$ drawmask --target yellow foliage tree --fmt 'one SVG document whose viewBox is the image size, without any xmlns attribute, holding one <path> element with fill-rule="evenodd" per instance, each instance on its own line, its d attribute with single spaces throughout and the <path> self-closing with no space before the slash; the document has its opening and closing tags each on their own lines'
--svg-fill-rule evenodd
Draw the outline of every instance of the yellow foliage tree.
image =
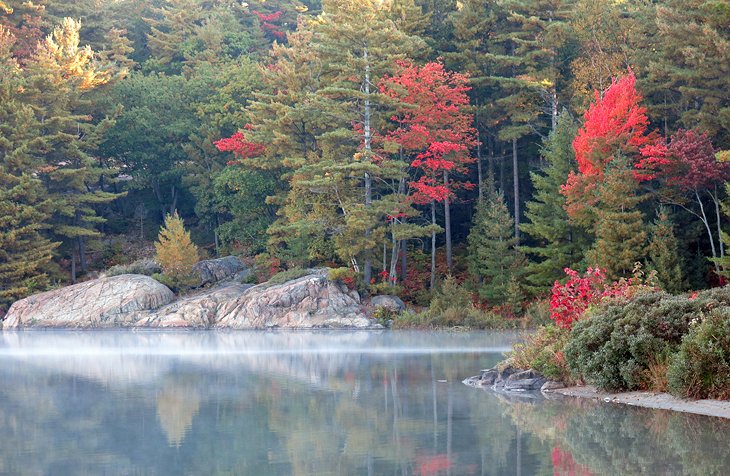
<svg viewBox="0 0 730 476">
<path fill-rule="evenodd" d="M 175 211 L 174 215 L 166 215 L 164 226 L 159 233 L 158 240 L 155 244 L 156 252 L 156 259 L 162 268 L 164 275 L 174 287 L 178 288 L 190 286 L 195 283 L 192 268 L 198 261 L 198 248 L 191 240 L 189 232 L 185 230 L 184 222 Z"/>
</svg>

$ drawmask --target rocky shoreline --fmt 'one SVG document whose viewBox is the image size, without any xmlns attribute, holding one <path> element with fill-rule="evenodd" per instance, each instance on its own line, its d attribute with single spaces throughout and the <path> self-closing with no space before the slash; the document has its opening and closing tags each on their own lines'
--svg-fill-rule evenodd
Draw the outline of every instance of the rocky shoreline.
<svg viewBox="0 0 730 476">
<path fill-rule="evenodd" d="M 547 398 L 562 397 L 582 398 L 616 404 L 621 404 L 653 409 L 669 410 L 707 416 L 730 419 L 730 401 L 710 400 L 689 400 L 678 398 L 666 393 L 636 391 L 616 393 L 601 391 L 592 386 L 577 386 L 567 387 L 562 383 L 549 380 L 532 369 L 525 370 L 515 368 L 509 365 L 499 365 L 489 369 L 482 370 L 479 375 L 468 378 L 462 382 L 466 385 L 491 391 L 503 395 L 529 397 L 535 398 L 542 395 Z"/>
<path fill-rule="evenodd" d="M 202 287 L 187 296 L 176 297 L 170 289 L 147 275 L 124 274 L 96 279 L 30 296 L 13 304 L 2 322 L 2 329 L 45 328 L 177 328 L 208 329 L 335 328 L 358 329 L 383 327 L 368 315 L 372 306 L 365 306 L 357 291 L 348 289 L 344 284 L 328 279 L 328 269 L 312 269 L 304 276 L 282 283 L 242 284 L 239 277 L 246 274 L 241 263 L 234 262 L 236 258 L 230 257 L 202 262 L 198 266 Z M 388 299 L 382 299 L 380 305 L 388 305 Z"/>
</svg>

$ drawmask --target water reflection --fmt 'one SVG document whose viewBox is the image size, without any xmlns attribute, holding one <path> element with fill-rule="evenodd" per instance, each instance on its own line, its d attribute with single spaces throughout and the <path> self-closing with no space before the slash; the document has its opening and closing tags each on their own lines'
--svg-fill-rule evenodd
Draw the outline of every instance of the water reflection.
<svg viewBox="0 0 730 476">
<path fill-rule="evenodd" d="M 729 429 L 724 421 L 596 404 L 580 400 L 512 399 L 462 386 L 461 379 L 496 363 L 515 336 L 511 334 L 447 334 L 376 332 L 294 332 L 286 333 L 230 332 L 21 332 L 0 334 L 0 435 L 0 474 L 397 474 L 401 475 L 470 474 L 720 474 L 730 463 L 723 437 Z"/>
</svg>

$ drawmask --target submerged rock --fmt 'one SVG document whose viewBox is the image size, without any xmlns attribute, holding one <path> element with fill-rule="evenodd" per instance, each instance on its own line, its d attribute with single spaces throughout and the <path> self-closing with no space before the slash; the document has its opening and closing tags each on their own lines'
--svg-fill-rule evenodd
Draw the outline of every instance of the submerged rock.
<svg viewBox="0 0 730 476">
<path fill-rule="evenodd" d="M 245 275 L 250 274 L 250 271 L 238 257 L 232 256 L 227 257 L 200 261 L 193 267 L 193 271 L 200 279 L 200 285 L 213 284 L 230 278 L 237 277 L 244 273 Z"/>
<path fill-rule="evenodd" d="M 97 279 L 30 296 L 14 303 L 6 315 L 3 328 L 38 327 L 52 328 L 61 327 L 84 328 L 117 327 L 134 325 L 136 312 L 156 309 L 171 302 L 174 298 L 173 292 L 165 286 L 148 276 L 127 274 Z"/>
<path fill-rule="evenodd" d="M 532 369 L 524 370 L 518 369 L 508 364 L 508 365 L 494 367 L 490 369 L 482 370 L 478 376 L 470 377 L 462 382 L 468 385 L 479 387 L 489 387 L 497 391 L 516 392 L 533 391 L 540 390 L 547 379 L 538 372 Z"/>
<path fill-rule="evenodd" d="M 525 371 L 513 373 L 508 377 L 504 383 L 504 389 L 510 391 L 529 391 L 540 390 L 542 386 L 547 380 L 547 379 L 537 372 L 531 369 Z"/>
</svg>

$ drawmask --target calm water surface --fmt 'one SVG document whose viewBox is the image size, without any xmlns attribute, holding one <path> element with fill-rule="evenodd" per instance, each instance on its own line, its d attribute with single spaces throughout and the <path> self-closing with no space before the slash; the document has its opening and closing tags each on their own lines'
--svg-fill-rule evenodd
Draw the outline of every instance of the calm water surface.
<svg viewBox="0 0 730 476">
<path fill-rule="evenodd" d="M 414 475 L 507 475 L 730 474 L 730 425 L 726 420 L 596 403 L 584 400 L 505 397 L 465 386 L 461 380 L 495 364 L 517 336 L 501 333 L 341 332 L 70 332 L 0 332 L 0 473 L 44 475 L 85 474 L 174 475 L 182 474 L 283 475 L 331 474 Z"/>
</svg>

